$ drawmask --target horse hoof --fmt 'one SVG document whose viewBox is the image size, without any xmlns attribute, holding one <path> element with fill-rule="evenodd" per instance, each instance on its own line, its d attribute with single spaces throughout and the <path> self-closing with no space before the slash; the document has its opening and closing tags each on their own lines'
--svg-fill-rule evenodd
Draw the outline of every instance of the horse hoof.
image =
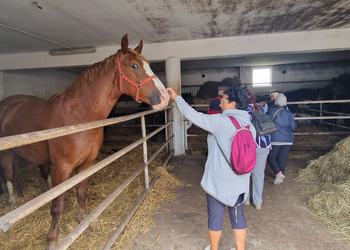
<svg viewBox="0 0 350 250">
<path fill-rule="evenodd" d="M 16 207 L 17 203 L 16 205 L 16 201 L 10 200 L 9 201 L 9 207 L 12 208 Z"/>
<path fill-rule="evenodd" d="M 84 234 L 89 235 L 92 231 L 93 233 L 93 230 L 91 226 L 89 226 L 84 230 Z"/>
<path fill-rule="evenodd" d="M 46 248 L 46 250 L 54 250 L 56 247 L 56 242 L 51 242 L 51 244 L 50 242 Z"/>
</svg>

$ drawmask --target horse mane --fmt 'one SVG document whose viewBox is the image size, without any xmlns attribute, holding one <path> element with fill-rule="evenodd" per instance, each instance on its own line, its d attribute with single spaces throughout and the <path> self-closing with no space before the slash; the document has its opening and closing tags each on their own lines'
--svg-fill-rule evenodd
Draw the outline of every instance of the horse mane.
<svg viewBox="0 0 350 250">
<path fill-rule="evenodd" d="M 60 92 L 51 97 L 50 100 L 51 101 L 59 96 L 63 98 L 72 96 L 73 94 L 81 92 L 87 87 L 99 76 L 101 72 L 107 72 L 116 67 L 116 72 L 118 71 L 117 66 L 117 58 L 121 50 L 118 50 L 117 53 L 106 58 L 102 61 L 96 63 L 89 67 L 83 72 L 67 87 Z M 148 62 L 144 57 L 133 50 L 129 48 L 128 52 L 137 60 L 144 61 Z"/>
</svg>

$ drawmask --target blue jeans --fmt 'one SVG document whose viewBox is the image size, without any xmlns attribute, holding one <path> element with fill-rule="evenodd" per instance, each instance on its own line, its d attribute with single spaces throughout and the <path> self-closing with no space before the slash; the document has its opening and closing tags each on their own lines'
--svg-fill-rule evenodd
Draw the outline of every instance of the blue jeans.
<svg viewBox="0 0 350 250">
<path fill-rule="evenodd" d="M 275 175 L 279 173 L 281 171 L 284 175 L 288 155 L 291 145 L 272 145 L 272 149 L 269 154 L 268 157 L 268 161 Z"/>
</svg>

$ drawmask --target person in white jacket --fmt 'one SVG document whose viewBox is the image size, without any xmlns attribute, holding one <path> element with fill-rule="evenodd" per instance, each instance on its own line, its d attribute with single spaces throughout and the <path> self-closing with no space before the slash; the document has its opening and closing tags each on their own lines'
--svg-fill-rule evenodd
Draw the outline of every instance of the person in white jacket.
<svg viewBox="0 0 350 250">
<path fill-rule="evenodd" d="M 208 147 L 208 155 L 203 176 L 201 182 L 201 186 L 207 194 L 208 227 L 210 243 L 205 249 L 217 250 L 222 232 L 222 225 L 225 207 L 228 206 L 230 215 L 231 223 L 234 233 L 236 244 L 236 250 L 244 250 L 247 231 L 246 223 L 243 211 L 243 203 L 246 199 L 249 192 L 249 183 L 250 173 L 242 175 L 237 175 L 234 173 L 220 150 L 220 146 L 227 159 L 230 158 L 232 139 L 236 129 L 228 116 L 234 116 L 241 126 L 245 126 L 249 125 L 254 139 L 257 135 L 254 127 L 251 123 L 247 110 L 247 91 L 242 88 L 232 88 L 225 91 L 221 102 L 222 114 L 208 115 L 195 110 L 185 102 L 181 96 L 176 93 L 173 89 L 167 88 L 169 95 L 176 103 L 181 113 L 189 120 L 203 129 L 209 132 L 207 137 Z"/>
</svg>

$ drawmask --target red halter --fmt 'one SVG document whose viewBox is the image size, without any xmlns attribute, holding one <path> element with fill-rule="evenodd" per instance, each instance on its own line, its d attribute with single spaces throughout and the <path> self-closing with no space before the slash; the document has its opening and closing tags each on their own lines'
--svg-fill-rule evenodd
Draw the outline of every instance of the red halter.
<svg viewBox="0 0 350 250">
<path fill-rule="evenodd" d="M 117 58 L 117 62 L 118 68 L 120 74 L 120 78 L 119 85 L 121 93 L 124 94 L 122 86 L 122 80 L 124 79 L 132 85 L 136 87 L 137 89 L 136 97 L 134 98 L 137 102 L 141 103 L 139 100 L 139 96 L 140 90 L 142 87 L 144 85 L 149 81 L 154 78 L 158 78 L 157 77 L 156 75 L 153 75 L 147 78 L 143 81 L 141 83 L 137 84 L 127 77 L 124 74 L 121 69 L 120 65 L 119 58 Z"/>
</svg>

